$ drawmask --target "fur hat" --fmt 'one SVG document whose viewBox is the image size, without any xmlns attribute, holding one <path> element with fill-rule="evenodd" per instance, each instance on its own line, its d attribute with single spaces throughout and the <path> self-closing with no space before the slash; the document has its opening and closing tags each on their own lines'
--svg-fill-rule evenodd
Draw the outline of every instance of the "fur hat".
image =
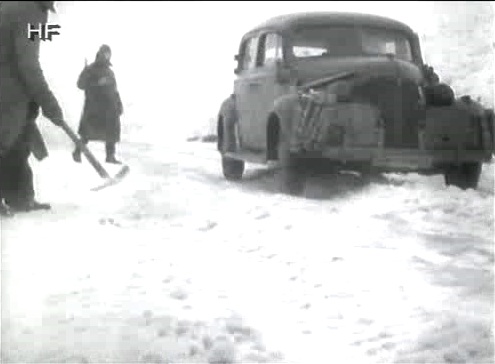
<svg viewBox="0 0 495 364">
<path fill-rule="evenodd" d="M 95 59 L 97 63 L 104 63 L 110 65 L 112 65 L 110 61 L 108 60 L 104 60 L 103 55 L 103 53 L 107 52 L 111 53 L 111 49 L 108 45 L 104 44 L 102 45 L 101 45 L 96 55 Z"/>
<path fill-rule="evenodd" d="M 106 44 L 102 44 L 104 45 L 101 45 L 98 51 L 98 54 L 102 53 L 107 52 L 111 53 L 111 47 Z"/>
<path fill-rule="evenodd" d="M 37 1 L 37 3 L 41 6 L 43 10 L 48 11 L 48 10 L 55 13 L 54 1 Z"/>
</svg>

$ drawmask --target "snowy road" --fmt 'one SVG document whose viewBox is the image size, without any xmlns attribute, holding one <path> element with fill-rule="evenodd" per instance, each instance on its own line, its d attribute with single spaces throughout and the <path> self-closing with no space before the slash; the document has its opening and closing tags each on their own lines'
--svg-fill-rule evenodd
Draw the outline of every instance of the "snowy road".
<svg viewBox="0 0 495 364">
<path fill-rule="evenodd" d="M 352 176 L 311 178 L 304 198 L 293 198 L 276 193 L 272 171 L 249 166 L 246 179 L 238 183 L 224 181 L 214 144 L 186 143 L 159 149 L 137 144 L 121 146 L 132 171 L 124 183 L 96 193 L 88 191 L 99 179 L 88 165 L 74 165 L 68 152 L 54 151 L 47 161 L 36 165 L 41 200 L 53 202 L 53 212 L 22 215 L 2 222 L 2 360 L 30 362 L 204 362 L 222 354 L 243 362 L 279 361 L 318 362 L 493 362 L 493 165 L 485 166 L 479 191 L 462 191 L 453 187 L 445 188 L 441 177 L 393 176 L 367 185 Z M 221 336 L 235 343 L 222 345 Z M 89 146 L 101 155 L 101 147 Z M 64 168 L 64 176 L 52 172 Z"/>
</svg>

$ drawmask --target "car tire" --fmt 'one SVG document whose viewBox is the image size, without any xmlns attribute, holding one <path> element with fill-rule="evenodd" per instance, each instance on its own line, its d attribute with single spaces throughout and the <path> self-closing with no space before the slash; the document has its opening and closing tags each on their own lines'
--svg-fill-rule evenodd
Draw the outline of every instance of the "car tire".
<svg viewBox="0 0 495 364">
<path fill-rule="evenodd" d="M 488 109 L 486 110 L 485 111 L 485 115 L 489 132 L 491 138 L 492 148 L 492 154 L 495 154 L 495 123 L 494 110 L 492 109 Z"/>
<path fill-rule="evenodd" d="M 373 169 L 371 164 L 361 167 L 358 171 L 360 175 L 362 181 L 366 184 L 368 184 L 379 181 L 381 182 L 382 181 L 384 177 L 382 173 L 378 171 Z"/>
<path fill-rule="evenodd" d="M 224 177 L 228 180 L 233 180 L 233 181 L 242 179 L 245 167 L 245 163 L 244 161 L 228 157 L 222 155 L 222 170 Z"/>
<path fill-rule="evenodd" d="M 384 177 L 382 173 L 365 171 L 361 171 L 360 173 L 361 179 L 365 184 L 369 184 L 373 183 L 382 182 L 384 181 Z"/>
<path fill-rule="evenodd" d="M 280 166 L 280 170 L 278 176 L 278 182 L 280 191 L 283 193 L 295 196 L 299 196 L 303 193 L 307 176 L 302 157 L 293 154 L 289 150 L 288 143 L 283 139 L 279 141 L 278 152 L 278 158 Z"/>
<path fill-rule="evenodd" d="M 452 166 L 445 171 L 444 176 L 445 183 L 447 186 L 451 185 L 455 186 L 464 190 L 469 189 L 475 189 L 477 188 L 482 168 L 482 164 L 478 162 L 472 162 L 470 163 L 464 163 L 458 166 Z"/>
<path fill-rule="evenodd" d="M 225 153 L 229 150 L 234 151 L 235 149 L 233 141 L 230 141 L 230 147 L 228 144 L 228 139 L 226 136 L 228 132 L 226 123 L 223 126 L 223 136 L 220 141 L 221 162 L 223 174 L 226 180 L 235 181 L 241 180 L 245 169 L 245 161 L 226 156 Z"/>
</svg>

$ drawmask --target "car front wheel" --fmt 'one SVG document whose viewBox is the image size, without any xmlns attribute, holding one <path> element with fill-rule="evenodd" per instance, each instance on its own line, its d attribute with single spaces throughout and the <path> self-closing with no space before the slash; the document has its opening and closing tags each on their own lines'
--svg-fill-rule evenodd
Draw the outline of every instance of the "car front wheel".
<svg viewBox="0 0 495 364">
<path fill-rule="evenodd" d="M 464 190 L 469 189 L 476 189 L 478 184 L 481 173 L 482 168 L 482 164 L 478 162 L 474 162 L 470 163 L 464 163 L 458 166 L 452 166 L 445 171 L 444 175 L 445 185 L 453 185 L 460 188 Z"/>
<path fill-rule="evenodd" d="M 245 163 L 244 161 L 228 157 L 222 154 L 222 169 L 224 177 L 228 180 L 240 180 L 243 175 L 245 167 Z"/>
<path fill-rule="evenodd" d="M 282 139 L 279 141 L 278 152 L 278 157 L 280 168 L 278 179 L 279 187 L 282 193 L 296 196 L 302 194 L 305 186 L 306 179 L 307 177 L 303 159 L 294 154 L 289 151 L 288 142 Z"/>
</svg>

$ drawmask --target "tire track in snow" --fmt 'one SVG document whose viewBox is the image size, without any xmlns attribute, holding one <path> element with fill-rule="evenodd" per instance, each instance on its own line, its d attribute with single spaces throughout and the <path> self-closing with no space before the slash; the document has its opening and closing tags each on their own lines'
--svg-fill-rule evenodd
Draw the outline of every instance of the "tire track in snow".
<svg viewBox="0 0 495 364">
<path fill-rule="evenodd" d="M 437 240 L 446 234 L 449 234 L 449 230 L 454 231 L 459 230 L 459 228 L 469 230 L 473 227 L 480 224 L 480 219 L 472 214 L 462 214 L 467 202 L 464 198 L 466 194 L 469 195 L 469 191 L 462 191 L 455 189 L 442 187 L 436 188 L 437 182 L 432 182 L 436 179 L 424 177 L 417 178 L 415 183 L 413 174 L 413 182 L 408 182 L 406 177 L 402 177 L 403 181 L 398 181 L 385 186 L 385 190 L 390 190 L 389 194 L 396 194 L 401 190 L 406 194 L 415 194 L 416 189 L 426 189 L 426 193 L 421 194 L 416 199 L 404 196 L 404 198 L 399 198 L 396 204 L 396 208 L 383 214 L 376 214 L 376 218 L 381 219 L 389 225 L 388 229 L 395 233 L 398 243 L 403 237 L 404 232 L 408 232 L 412 235 L 408 240 L 415 239 L 421 250 L 426 251 L 433 248 L 425 243 L 428 241 L 420 236 L 424 231 L 433 230 L 433 239 Z M 485 258 L 481 261 L 473 256 L 463 259 L 467 262 L 471 260 L 470 264 L 476 272 L 480 269 L 472 261 L 480 261 L 480 263 L 488 264 L 493 261 L 493 249 L 479 248 L 492 240 L 477 241 L 472 239 L 466 239 L 465 236 L 459 240 L 465 246 L 456 253 L 452 245 L 452 239 L 445 241 L 442 246 L 454 256 L 464 256 L 477 251 Z M 480 198 L 484 199 L 488 198 L 488 204 L 485 203 L 480 206 L 474 206 L 476 215 L 485 215 L 488 213 L 488 218 L 484 217 L 486 222 L 493 222 L 493 214 L 490 214 L 490 199 L 493 204 L 493 191 L 482 186 L 482 191 L 472 193 L 471 197 L 476 201 Z M 379 332 L 376 337 L 383 337 L 383 343 L 367 349 L 366 353 L 370 355 L 376 355 L 379 351 L 397 349 L 397 345 L 390 341 L 390 335 L 382 332 Z M 434 275 L 443 270 L 448 274 L 452 274 L 460 278 L 465 274 L 466 270 L 458 270 L 454 271 L 448 266 L 439 266 L 438 259 L 428 263 L 433 269 L 428 272 L 422 272 L 429 276 Z M 457 356 L 449 352 L 449 344 L 445 343 L 443 348 L 441 346 L 437 348 L 437 353 L 428 353 L 420 360 L 427 360 L 430 358 L 442 357 L 446 360 Z M 491 340 L 482 339 L 480 342 L 482 347 L 477 350 L 467 349 L 470 353 L 471 357 L 482 357 L 489 354 L 486 349 L 490 344 Z M 457 221 L 440 221 L 438 217 L 442 218 L 442 214 L 454 216 L 464 215 L 469 221 L 463 226 L 456 225 Z M 484 294 L 489 296 L 489 292 L 486 292 L 486 288 L 490 286 L 493 281 L 492 273 L 485 275 L 479 275 L 478 278 L 484 282 L 485 292 Z M 452 196 L 461 197 L 457 205 L 449 207 L 445 205 L 445 201 L 449 201 Z M 481 223 L 480 227 L 482 232 L 486 236 L 492 235 L 488 224 Z M 261 247 L 246 249 L 250 254 L 255 254 L 260 252 Z M 466 280 L 465 285 L 476 291 L 476 285 Z M 446 229 L 433 229 L 435 224 L 442 223 Z M 374 191 L 379 191 L 380 187 L 377 185 L 372 185 L 368 190 Z M 421 229 L 429 219 L 432 224 L 424 230 Z M 427 325 L 423 318 L 419 317 L 419 321 L 426 329 Z M 451 295 L 455 296 L 461 293 L 450 290 L 447 295 Z M 428 262 L 414 254 L 410 259 L 419 259 Z M 443 286 L 451 286 L 454 282 L 444 282 Z M 432 317 L 421 310 L 419 314 L 428 317 Z M 428 310 L 434 310 L 434 303 L 430 303 L 431 307 Z M 374 338 L 369 338 L 368 342 L 374 342 Z M 492 270 L 489 264 L 487 270 L 491 272 Z M 479 319 L 483 321 L 483 314 L 481 314 Z M 446 350 L 446 353 L 439 354 L 442 350 Z M 270 259 L 275 257 L 273 254 L 269 255 Z M 418 351 L 422 351 L 420 342 Z M 410 339 L 414 340 L 414 337 L 406 336 Z M 408 251 L 415 250 L 413 246 Z M 394 184 L 400 189 L 393 188 Z M 418 227 L 418 220 L 422 223 Z M 471 241 L 472 245 L 465 245 Z M 442 254 L 436 253 L 438 258 Z M 441 197 L 435 196 L 438 192 Z M 361 343 L 364 342 L 359 340 L 355 342 Z M 403 209 L 403 205 L 409 207 Z M 432 204 L 432 197 L 435 202 Z M 245 187 L 240 184 L 240 188 Z M 325 187 L 321 189 L 325 192 Z M 415 350 L 413 345 L 411 350 Z M 407 350 L 403 350 L 402 352 L 408 352 Z M 399 358 L 404 354 L 399 354 Z M 469 326 L 468 321 L 465 325 Z M 412 221 L 409 217 L 413 217 Z M 451 273 L 447 273 L 450 269 Z M 367 319 L 363 319 L 365 323 Z M 443 338 L 439 338 L 441 342 Z M 401 350 L 396 351 L 401 353 Z"/>
<path fill-rule="evenodd" d="M 483 195 L 439 187 L 438 178 L 391 177 L 392 183 L 376 183 L 344 189 L 326 185 L 332 179 L 312 178 L 307 193 L 321 199 L 290 198 L 274 192 L 270 173 L 252 171 L 253 179 L 238 184 L 222 181 L 218 158 L 198 158 L 199 152 L 214 155 L 205 145 L 181 157 L 170 149 L 164 162 L 163 153 L 148 149 L 149 154 L 132 155 L 132 162 L 147 161 L 137 168 L 140 184 L 121 185 L 107 195 L 120 195 L 119 203 L 98 212 L 118 214 L 112 219 L 123 229 L 152 230 L 162 242 L 197 241 L 189 250 L 205 260 L 192 259 L 190 254 L 169 252 L 169 258 L 182 263 L 183 276 L 193 276 L 188 299 L 192 301 L 195 291 L 203 298 L 222 297 L 223 305 L 246 313 L 249 322 L 266 332 L 267 342 L 285 349 L 294 358 L 311 359 L 303 354 L 312 350 L 318 359 L 338 360 L 338 355 L 355 355 L 357 360 L 383 359 L 387 361 L 411 358 L 429 361 L 438 358 L 456 358 L 473 351 L 476 359 L 488 354 L 487 345 L 493 339 L 484 336 L 490 305 L 486 289 L 493 280 L 491 266 L 485 267 L 487 274 L 478 275 L 480 294 L 470 280 L 463 280 L 464 288 L 472 291 L 467 304 L 451 305 L 465 297 L 451 282 L 431 279 L 440 274 L 462 276 L 467 271 L 456 268 L 460 262 L 472 269 L 480 269 L 466 255 L 481 254 L 488 260 L 476 262 L 482 265 L 493 259 L 493 249 L 488 246 L 488 222 L 494 219 L 488 208 L 490 201 L 483 200 Z M 134 294 L 142 298 L 163 287 L 161 283 L 151 283 L 143 291 L 144 280 L 134 276 L 126 287 L 142 287 Z M 151 253 L 160 251 L 155 245 L 138 241 L 138 237 L 133 241 L 144 260 Z M 341 351 L 326 352 L 318 339 L 327 342 L 331 339 L 343 346 Z M 462 338 L 464 347 L 454 350 L 451 343 L 455 334 Z M 482 313 L 472 322 L 462 317 L 474 309 Z M 452 244 L 455 239 L 438 240 L 449 234 L 458 235 L 458 245 Z M 425 345 L 433 337 L 439 344 L 432 349 Z M 112 223 L 100 227 L 105 230 L 120 228 Z M 444 335 L 431 322 L 448 329 Z M 167 295 L 173 294 L 173 285 L 163 291 Z M 143 213 L 137 217 L 131 214 L 133 208 Z M 475 226 L 472 238 L 465 234 Z M 185 306 L 178 300 L 177 310 L 182 310 Z M 469 205 L 474 212 L 462 214 Z M 439 307 L 446 313 L 438 319 Z M 151 270 L 145 277 L 154 277 Z M 463 216 L 462 222 L 454 217 Z M 475 340 L 465 340 L 471 335 Z"/>
</svg>

